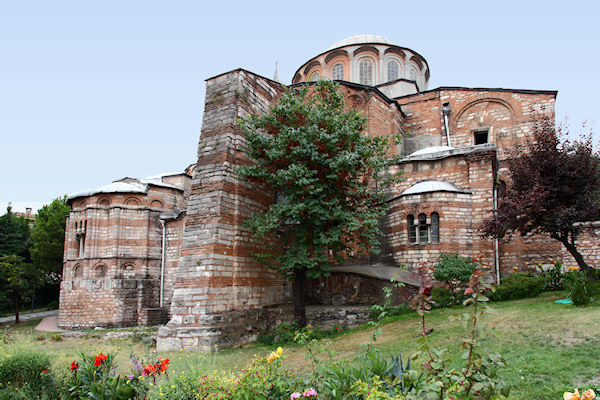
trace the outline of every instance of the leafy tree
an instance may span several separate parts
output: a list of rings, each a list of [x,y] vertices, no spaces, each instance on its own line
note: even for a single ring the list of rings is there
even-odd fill
[[[576,239],[583,227],[580,222],[599,220],[600,214],[600,164],[598,154],[593,150],[591,134],[575,141],[563,140],[566,133],[562,127],[556,128],[553,119],[542,115],[533,122],[533,140],[529,141],[523,146],[519,146],[508,161],[510,183],[504,196],[500,198],[499,205],[493,216],[483,225],[483,235],[501,237],[518,231],[523,236],[530,234],[546,234],[562,243],[575,259],[581,269],[591,277],[593,269],[586,263],[576,246]]]
[[[55,199],[48,205],[43,206],[38,212],[32,232],[32,237],[33,245],[31,249],[31,255],[33,260],[36,265],[46,271],[61,274],[63,267],[63,260],[66,218],[68,217],[70,209],[66,202],[66,196]]]
[[[39,271],[34,264],[25,262],[23,258],[13,254],[11,255],[0,255],[0,296],[12,300],[15,314],[15,322],[19,324],[19,312],[21,304],[31,298],[34,286],[43,282],[43,278]]]
[[[0,217],[0,255],[15,255],[24,258],[27,262],[30,258],[29,250],[30,246],[30,229],[27,220],[12,213],[10,205],[9,207],[8,205],[6,214]]]
[[[246,123],[241,123],[247,140],[246,154],[257,163],[238,167],[238,173],[247,180],[258,183],[274,191],[279,199],[265,212],[255,216],[247,222],[249,227],[258,238],[277,234],[280,245],[265,250],[257,256],[261,261],[293,282],[294,311],[297,324],[302,328],[306,323],[304,296],[307,279],[328,275],[332,263],[345,261],[346,257],[378,252],[376,236],[380,233],[376,225],[386,209],[382,191],[376,180],[385,167],[386,139],[362,135],[367,120],[356,111],[346,109],[342,92],[335,83],[320,80],[315,86],[287,90],[269,112],[261,116],[251,116]]]

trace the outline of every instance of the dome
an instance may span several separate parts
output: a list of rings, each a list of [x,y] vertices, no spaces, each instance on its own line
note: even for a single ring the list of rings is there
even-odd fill
[[[448,146],[431,146],[433,147],[429,147],[418,150],[410,154],[409,157],[418,156],[436,153],[444,151],[454,150],[454,147]]]
[[[443,181],[433,180],[426,180],[417,183],[408,188],[400,195],[405,196],[403,195],[419,194],[431,192],[449,192],[466,193],[470,192],[459,189],[451,183]]]
[[[398,46],[398,44],[388,39],[381,36],[367,34],[353,36],[339,41],[325,50],[328,51],[341,47],[358,44],[373,43],[377,43]]]

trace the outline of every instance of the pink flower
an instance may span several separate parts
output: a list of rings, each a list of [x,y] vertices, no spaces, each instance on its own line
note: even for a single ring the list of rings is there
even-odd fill
[[[291,400],[297,399],[302,396],[301,395],[299,392],[295,392],[291,394],[290,397]]]
[[[306,390],[303,395],[305,397],[317,396],[317,393],[315,389],[313,388],[309,388],[311,389]]]

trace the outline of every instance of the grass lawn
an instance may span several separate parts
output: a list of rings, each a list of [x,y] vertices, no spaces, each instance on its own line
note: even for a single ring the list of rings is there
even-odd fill
[[[580,389],[600,387],[600,307],[577,308],[571,305],[556,304],[554,300],[565,297],[565,292],[550,292],[531,299],[492,303],[496,313],[485,315],[484,321],[489,333],[482,343],[484,348],[502,353],[508,365],[500,374],[511,384],[511,399],[561,399],[564,391],[572,391],[576,386]],[[79,351],[92,352],[118,352],[117,361],[123,370],[130,369],[129,354],[133,353],[146,359],[171,358],[171,370],[177,373],[194,368],[230,370],[239,370],[246,365],[254,354],[266,354],[274,349],[254,344],[209,354],[193,352],[167,352],[158,354],[132,338],[107,340],[91,337],[56,341],[52,339],[54,333],[40,333],[32,330],[34,322],[15,328],[10,328],[14,339],[13,344],[1,345],[0,354],[12,351],[15,346],[31,348],[51,354],[58,365],[67,366]],[[419,346],[416,339],[420,331],[419,318],[413,314],[400,317],[383,325],[382,333],[377,337],[376,345],[384,354],[396,354],[400,352],[406,357],[416,351]],[[435,329],[428,337],[430,344],[435,347],[450,349],[456,362],[460,357],[459,346],[465,331],[459,322],[449,320],[450,315],[464,311],[460,308],[433,310],[427,317],[428,327]],[[335,350],[337,359],[354,359],[361,351],[361,345],[368,343],[372,332],[372,328],[364,328],[347,332],[322,344],[331,350]],[[297,370],[308,370],[309,364],[305,359],[306,350],[299,346],[286,346],[284,350],[286,368]]]

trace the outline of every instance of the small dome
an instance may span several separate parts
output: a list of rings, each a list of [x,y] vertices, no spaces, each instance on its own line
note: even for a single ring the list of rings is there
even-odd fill
[[[381,36],[374,35],[368,34],[363,34],[350,37],[339,41],[335,43],[326,50],[327,51],[337,48],[346,46],[350,45],[370,43],[377,43],[398,46],[398,44],[388,39]]]
[[[453,150],[456,148],[449,146],[434,146],[430,147],[427,147],[416,151],[410,154],[409,157],[435,153],[445,151]]]
[[[429,192],[447,192],[470,193],[467,191],[461,190],[451,183],[443,181],[433,180],[426,180],[417,183],[413,185],[409,188],[402,192],[402,196],[406,195],[426,193]]]

